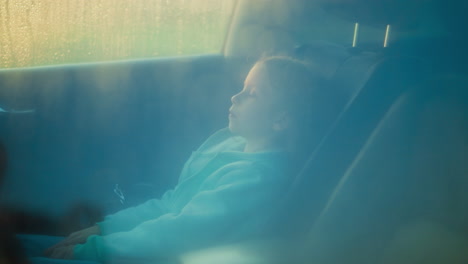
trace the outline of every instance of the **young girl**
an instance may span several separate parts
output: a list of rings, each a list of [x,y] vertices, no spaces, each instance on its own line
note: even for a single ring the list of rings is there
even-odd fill
[[[321,78],[303,63],[287,57],[270,57],[258,61],[249,72],[242,91],[232,97],[232,105],[229,112],[229,127],[219,131],[207,139],[185,164],[177,186],[164,194],[161,199],[153,199],[139,206],[123,210],[106,218],[95,226],[72,234],[46,251],[46,255],[53,258],[75,259],[101,261],[111,258],[127,258],[148,259],[175,256],[185,251],[269,235],[269,225],[275,214],[275,206],[281,199],[292,180],[292,165],[306,149],[310,149],[320,139],[332,120],[324,111],[330,112],[330,99],[334,96],[331,90],[324,86]]]

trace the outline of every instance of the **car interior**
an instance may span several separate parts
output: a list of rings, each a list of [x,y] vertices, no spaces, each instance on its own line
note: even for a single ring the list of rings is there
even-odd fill
[[[3,221],[13,233],[65,235],[93,224],[105,215],[159,196],[174,185],[185,161],[207,136],[226,125],[231,96],[241,90],[248,70],[259,58],[270,55],[288,55],[317,65],[333,88],[345,95],[340,101],[331,102],[342,109],[317,146],[309,150],[307,158],[293,176],[293,183],[277,206],[278,214],[269,227],[281,234],[280,238],[246,241],[196,250],[169,260],[152,260],[147,263],[318,263],[468,263],[468,79],[465,18],[468,3],[457,0],[287,0],[231,0],[223,43],[217,52],[195,54],[17,67],[3,65],[0,69],[0,202]],[[112,263],[136,263],[148,261],[112,259]],[[7,43],[7,31],[3,31],[0,42]],[[2,43],[0,52],[7,53],[7,45]],[[5,21],[0,28],[9,28]]]

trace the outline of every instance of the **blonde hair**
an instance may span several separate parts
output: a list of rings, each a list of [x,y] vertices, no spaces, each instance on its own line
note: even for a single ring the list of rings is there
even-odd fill
[[[305,155],[313,149],[325,135],[341,111],[341,97],[328,83],[326,79],[316,67],[316,65],[285,56],[273,56],[260,59],[256,64],[263,67],[269,82],[273,91],[279,95],[281,99],[281,103],[288,113],[291,120],[289,138],[290,150],[300,155]]]

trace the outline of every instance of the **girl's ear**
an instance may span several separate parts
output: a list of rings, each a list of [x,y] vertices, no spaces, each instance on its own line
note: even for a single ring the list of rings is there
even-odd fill
[[[286,130],[289,127],[290,123],[290,117],[288,113],[287,112],[283,112],[279,114],[276,120],[273,124],[273,130],[278,132]]]

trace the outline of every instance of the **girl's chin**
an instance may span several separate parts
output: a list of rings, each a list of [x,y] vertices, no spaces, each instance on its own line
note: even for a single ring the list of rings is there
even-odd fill
[[[233,124],[232,126],[231,122],[229,122],[229,126],[228,127],[231,132],[234,133],[235,130]]]
[[[228,127],[231,132],[231,133],[236,134],[238,133],[238,130],[237,130],[235,125],[231,122],[229,122],[229,126]]]

